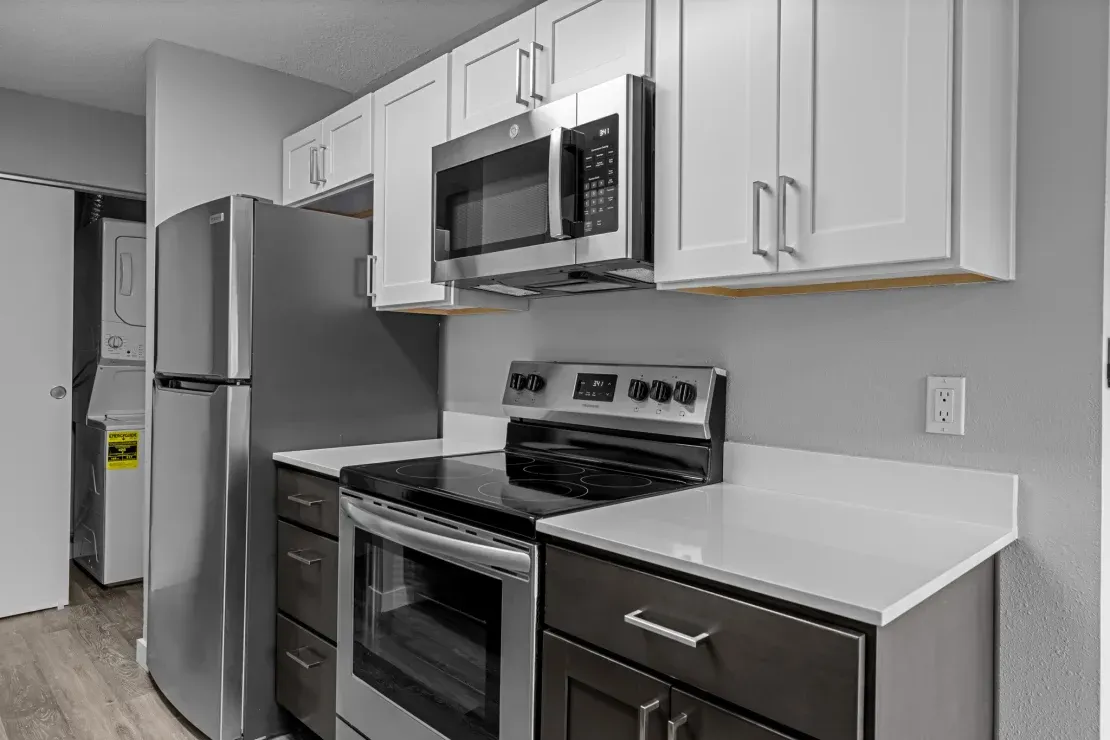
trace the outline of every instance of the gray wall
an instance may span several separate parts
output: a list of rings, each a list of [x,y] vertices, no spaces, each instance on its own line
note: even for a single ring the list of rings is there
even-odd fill
[[[1099,736],[1100,425],[1103,222],[1107,102],[1107,3],[1103,0],[1025,0],[1021,5],[1017,280],[1014,284],[736,300],[648,293],[536,300],[530,313],[448,318],[444,338],[444,397],[447,410],[495,410],[508,364],[514,358],[720,364],[730,371],[728,438],[737,441],[1016,472],[1021,478],[1021,542],[1004,552],[1001,565],[1000,738],[1091,740]],[[968,376],[968,424],[965,438],[924,435],[924,377],[930,373]]]
[[[139,194],[145,192],[145,131],[142,117],[0,88],[0,173]]]

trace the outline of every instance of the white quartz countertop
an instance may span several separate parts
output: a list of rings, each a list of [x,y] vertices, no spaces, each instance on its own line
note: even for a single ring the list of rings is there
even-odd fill
[[[540,520],[540,532],[666,568],[878,626],[886,625],[1016,540],[1016,476],[732,444],[732,455],[726,454],[726,478],[742,479],[744,484],[722,483]]]
[[[321,475],[338,478],[341,468],[352,465],[368,464],[439,456],[469,454],[503,449],[507,419],[469,414],[445,412],[443,416],[443,438],[376,444],[281,452],[272,455],[275,461]]]

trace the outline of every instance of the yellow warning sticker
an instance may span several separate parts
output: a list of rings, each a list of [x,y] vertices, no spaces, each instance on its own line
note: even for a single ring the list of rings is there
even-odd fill
[[[140,431],[112,431],[108,432],[107,470],[135,469],[139,467],[138,454]]]

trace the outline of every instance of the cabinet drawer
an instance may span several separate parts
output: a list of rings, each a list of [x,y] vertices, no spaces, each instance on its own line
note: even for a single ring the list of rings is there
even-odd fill
[[[671,689],[671,717],[679,727],[674,740],[794,740],[789,736],[709,704],[677,689]]]
[[[285,522],[278,522],[278,567],[277,600],[279,610],[335,642],[337,637],[338,546],[336,542]]]
[[[864,635],[821,624],[555,547],[546,548],[545,623],[550,626],[822,740],[857,740],[862,737]],[[696,646],[684,645],[679,634],[696,639]],[[658,631],[669,631],[673,637],[661,636]]]
[[[277,508],[279,516],[295,521],[307,527],[338,537],[339,528],[338,485],[335,481],[279,467],[277,473]]]
[[[336,736],[336,652],[334,648],[279,614],[277,618],[276,694],[277,702],[289,711],[324,740],[333,740]]]

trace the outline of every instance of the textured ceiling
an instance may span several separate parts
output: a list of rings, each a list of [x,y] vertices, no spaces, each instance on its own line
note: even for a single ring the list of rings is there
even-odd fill
[[[80,103],[138,114],[144,113],[145,69],[143,55],[151,41],[163,39],[285,72],[351,92],[358,91],[384,73],[521,4],[521,0],[0,0],[0,86]]]

